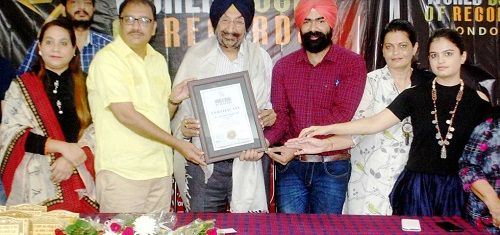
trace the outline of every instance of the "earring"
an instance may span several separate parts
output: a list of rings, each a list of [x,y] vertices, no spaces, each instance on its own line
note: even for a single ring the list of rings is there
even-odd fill
[[[40,51],[38,51],[38,53],[41,57],[42,56],[42,52]]]

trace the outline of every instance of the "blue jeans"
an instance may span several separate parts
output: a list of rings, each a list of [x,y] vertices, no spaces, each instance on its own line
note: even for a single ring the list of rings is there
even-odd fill
[[[2,180],[0,180],[0,205],[5,205],[6,201],[6,196]]]
[[[280,212],[289,213],[332,213],[341,214],[346,194],[348,182],[350,177],[351,168],[349,160],[334,161],[325,163],[307,163],[296,160],[292,160],[285,166],[278,164],[277,169],[277,184],[276,189],[277,201],[277,205]]]

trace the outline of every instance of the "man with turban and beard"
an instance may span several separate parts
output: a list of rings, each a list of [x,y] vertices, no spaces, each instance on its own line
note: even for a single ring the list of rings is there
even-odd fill
[[[88,73],[88,69],[93,58],[98,51],[112,41],[112,37],[95,31],[90,29],[93,21],[93,17],[95,10],[95,0],[60,0],[65,9],[65,14],[72,22],[77,42],[77,46],[80,52],[80,63],[82,71],[86,74]],[[19,75],[32,70],[32,66],[36,64],[38,57],[36,53],[37,43],[36,39],[28,50],[27,54],[19,68],[17,74]]]
[[[253,20],[255,9],[253,0],[214,0],[210,9],[210,19],[215,31],[215,36],[198,43],[188,50],[176,75],[174,86],[190,79],[202,79],[237,72],[248,71],[257,105],[260,122],[263,127],[268,127],[274,124],[276,116],[271,106],[270,99],[272,60],[265,50],[258,45],[245,38]],[[268,212],[262,159],[263,153],[250,149],[241,153],[239,158],[222,161],[207,165],[203,162],[187,161],[176,151],[174,155],[174,175],[186,208],[191,211],[217,212],[226,211],[228,203],[232,212]],[[182,102],[172,122],[172,129],[175,136],[190,141],[200,147],[199,131],[200,123],[194,117],[191,102],[188,98]]]
[[[314,125],[321,125],[344,122],[351,120],[361,99],[364,89],[366,74],[365,61],[358,55],[332,43],[332,32],[336,20],[337,10],[335,1],[329,0],[300,0],[295,10],[295,24],[300,31],[303,48],[296,51],[278,61],[273,70],[271,101],[277,116],[276,123],[269,129],[265,131],[265,135],[270,144],[279,147],[269,148],[269,156],[277,163],[277,204],[279,211],[287,213],[341,213],[350,174],[350,156],[347,150],[324,152],[318,155],[304,155],[294,156],[295,149],[280,146],[289,139],[297,137],[302,129]]]

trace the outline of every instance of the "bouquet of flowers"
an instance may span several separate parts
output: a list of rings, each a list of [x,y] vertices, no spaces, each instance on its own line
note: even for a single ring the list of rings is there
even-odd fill
[[[56,229],[55,234],[56,235],[64,235],[68,234],[75,235],[98,235],[98,228],[101,227],[98,223],[93,223],[93,221],[90,221],[82,219],[79,219],[72,224],[66,227],[64,230]]]
[[[217,230],[214,226],[215,224],[215,220],[208,220],[204,221],[198,218],[190,223],[190,224],[180,227],[174,231],[173,230],[172,235],[193,235],[197,234],[204,235],[217,235]]]
[[[169,213],[169,217],[164,215],[159,217],[154,215],[148,214],[141,215],[139,216],[131,214],[119,214],[112,219],[105,222],[105,231],[104,235],[149,235],[166,234],[172,230],[175,223],[175,215]],[[167,221],[163,220],[164,217],[166,217]]]
[[[56,231],[56,235],[66,234],[67,235],[102,235],[100,234],[109,235],[165,235],[172,231],[176,222],[176,218],[175,214],[163,211],[158,211],[160,212],[145,214],[119,214],[108,220],[107,221],[101,222],[99,217],[95,218],[80,219],[75,222],[64,229],[64,231]]]
[[[56,230],[56,235],[194,235],[198,234],[205,235],[217,235],[217,230],[215,227],[215,220],[208,220],[204,221],[200,219],[196,219],[189,224],[173,230],[176,222],[176,218],[175,214],[163,211],[146,214],[119,214],[108,220],[101,222],[99,217],[93,218],[80,219],[68,226],[63,230]]]

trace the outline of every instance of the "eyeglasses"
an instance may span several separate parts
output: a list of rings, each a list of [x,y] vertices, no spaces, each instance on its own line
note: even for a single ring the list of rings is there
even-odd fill
[[[228,17],[222,16],[219,21],[219,25],[228,26],[232,23],[238,28],[244,28],[245,26],[245,20],[241,17],[233,20]]]
[[[125,16],[123,17],[119,17],[119,19],[127,25],[133,25],[135,22],[136,21],[141,25],[146,26],[150,24],[153,20],[146,17],[137,17],[129,16]]]

